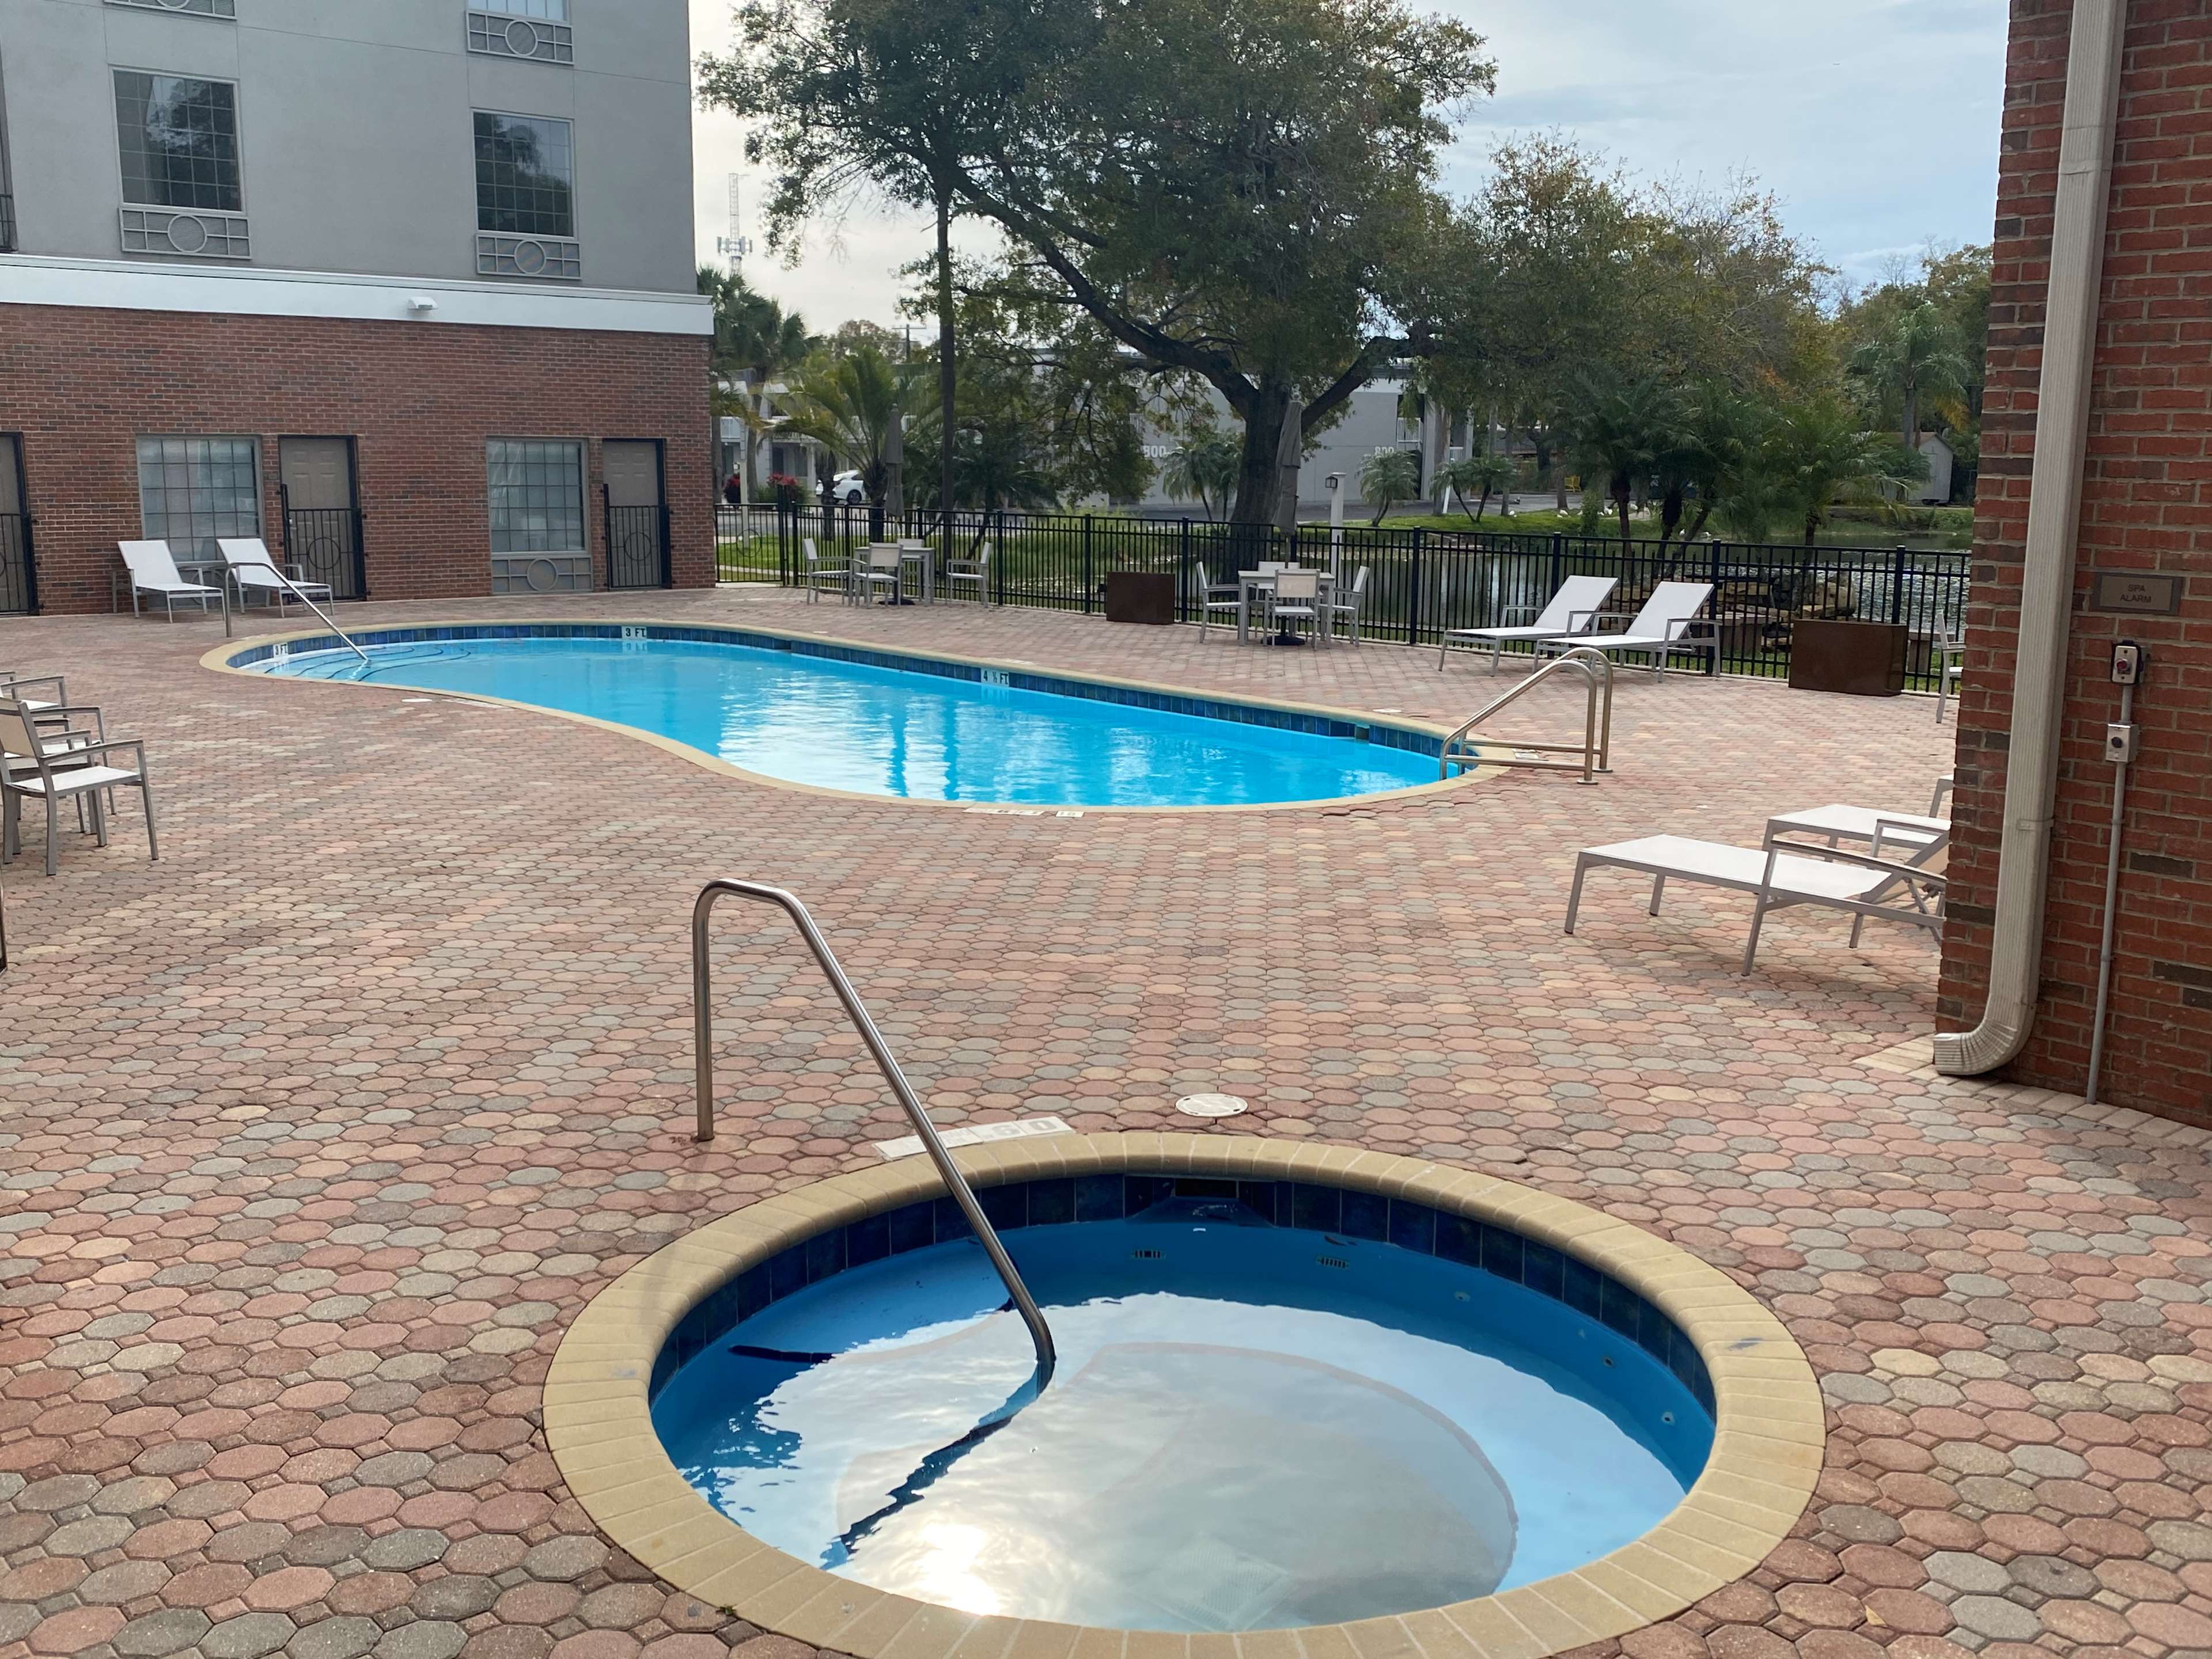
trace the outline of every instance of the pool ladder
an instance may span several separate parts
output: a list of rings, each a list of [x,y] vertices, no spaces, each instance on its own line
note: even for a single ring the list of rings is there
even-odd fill
[[[1053,1339],[1041,1311],[963,1174],[958,1169],[883,1036],[803,902],[789,891],[767,884],[721,878],[707,884],[695,902],[692,923],[695,1020],[696,1140],[704,1144],[714,1137],[710,921],[719,899],[732,896],[777,906],[787,913],[823,972],[905,1112],[936,1169],[989,1258],[1032,1338],[1038,1370],[1032,1386],[1040,1389],[1050,1376],[1057,1358]]]
[[[1581,772],[1583,784],[1595,785],[1600,774],[1609,774],[1614,672],[1613,661],[1603,653],[1583,646],[1566,652],[1488,704],[1449,738],[1439,754],[1439,776],[1449,777],[1454,766],[1463,771],[1482,764],[1553,771]],[[1589,684],[1584,738],[1580,744],[1528,742],[1485,736],[1477,729],[1551,677],[1571,669],[1583,674]],[[1491,752],[1499,748],[1537,757],[1553,754],[1580,756],[1579,761],[1522,758],[1520,754]]]
[[[355,641],[284,572],[272,563],[249,564],[246,567],[267,569],[286,590],[305,605],[367,666],[371,666],[371,659],[361,646]],[[229,589],[236,581],[236,565],[229,565],[224,571],[225,593],[224,617],[226,638],[233,637],[232,612],[228,602]],[[240,590],[240,609],[245,605],[242,586]]]

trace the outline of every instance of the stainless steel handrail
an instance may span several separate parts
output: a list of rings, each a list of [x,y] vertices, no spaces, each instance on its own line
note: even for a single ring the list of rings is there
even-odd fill
[[[706,884],[695,903],[692,922],[697,1141],[712,1141],[714,1132],[709,923],[714,906],[722,896],[732,895],[776,905],[788,915],[817,960],[905,1112],[945,1185],[983,1247],[1030,1332],[1039,1366],[1038,1386],[1049,1377],[1056,1358],[1054,1344],[1043,1317],[999,1237],[818,927],[798,896],[772,885],[720,878]]]
[[[249,561],[242,565],[233,564],[227,567],[225,613],[226,637],[232,637],[228,594],[228,587],[236,581],[236,572],[241,568],[261,568],[268,570],[296,598],[306,605],[367,665],[372,662],[365,650],[348,635],[283,571],[272,563]],[[241,584],[240,595],[241,611],[246,601]]]
[[[1614,665],[1606,653],[1580,646],[1560,655],[1486,706],[1446,739],[1439,756],[1439,779],[1448,777],[1453,766],[1464,769],[1483,763],[1524,769],[1583,773],[1583,783],[1594,786],[1599,774],[1610,773],[1610,742],[1613,696]],[[1579,744],[1524,742],[1480,737],[1476,729],[1546,680],[1571,667],[1583,674],[1589,687],[1584,741]],[[1477,742],[1538,754],[1580,754],[1580,763],[1487,755],[1472,747]]]

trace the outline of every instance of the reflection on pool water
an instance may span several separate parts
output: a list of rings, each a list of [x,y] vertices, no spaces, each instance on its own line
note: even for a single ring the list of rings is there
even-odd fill
[[[1033,1401],[1028,1337],[975,1241],[939,1243],[836,1273],[743,1320],[669,1378],[653,1403],[655,1425],[674,1462],[719,1510],[772,1546],[876,1588],[974,1612],[1121,1628],[1212,1632],[1335,1622],[1448,1604],[1572,1570],[1646,1533],[1679,1504],[1710,1453],[1714,1424],[1688,1389],[1639,1346],[1548,1296],[1452,1261],[1328,1232],[1261,1224],[1242,1206],[1169,1200],[1126,1220],[1027,1227],[1007,1238],[1060,1348],[1057,1374]]]
[[[322,651],[269,658],[252,665],[259,672],[299,678],[353,680],[504,698],[603,719],[665,736],[747,769],[793,782],[893,798],[1060,806],[1199,806],[1258,805],[1362,796],[1438,781],[1436,754],[1381,743],[746,645],[668,638],[562,637],[476,638],[368,647],[368,665],[347,651]]]

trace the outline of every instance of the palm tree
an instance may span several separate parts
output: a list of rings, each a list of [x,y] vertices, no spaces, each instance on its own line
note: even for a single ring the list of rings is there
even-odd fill
[[[1605,379],[1586,378],[1577,403],[1565,423],[1568,441],[1587,476],[1602,473],[1607,479],[1625,544],[1631,539],[1630,516],[1632,494],[1638,483],[1648,481],[1680,445],[1682,412],[1674,393],[1656,378]]]
[[[1169,459],[1162,472],[1162,486],[1171,499],[1199,501],[1210,523],[1227,509],[1241,476],[1243,463],[1243,444],[1218,429],[1209,428],[1195,434]]]
[[[1518,475],[1517,465],[1508,456],[1495,453],[1486,453],[1466,457],[1443,468],[1439,481],[1459,494],[1463,506],[1471,499],[1477,503],[1469,512],[1471,521],[1479,526],[1491,495],[1507,491]]]
[[[863,343],[842,356],[815,358],[790,386],[784,428],[823,444],[860,472],[869,500],[880,508],[885,499],[884,453],[896,421],[935,414],[929,364],[895,364],[873,343]]]
[[[714,301],[714,331],[710,348],[710,398],[715,416],[734,415],[745,423],[744,471],[749,496],[755,486],[757,440],[776,426],[767,387],[772,380],[803,362],[816,346],[799,313],[786,313],[776,301],[751,289],[739,273],[702,265],[696,272],[697,290]]]
[[[1942,402],[1962,397],[1972,372],[1960,332],[1954,321],[1936,304],[1924,301],[1904,312],[1887,331],[1856,350],[1850,362],[1851,373],[1882,393],[1899,395],[1902,404],[1902,439],[1905,448],[1917,452],[1920,436],[1920,414],[1923,400]]]
[[[1805,544],[1813,545],[1832,508],[1842,499],[1881,499],[1908,481],[1903,470],[1917,454],[1900,454],[1887,435],[1867,429],[1861,414],[1847,399],[1832,391],[1814,393],[1782,409],[1761,449],[1759,463],[1780,500],[1803,525]]]
[[[1005,507],[1041,509],[1057,506],[1058,489],[1034,445],[1034,427],[1019,409],[999,410],[960,422],[954,453],[954,482],[957,501],[988,512]]]
[[[1378,526],[1391,507],[1401,501],[1413,500],[1420,489],[1419,465],[1413,453],[1401,449],[1385,449],[1370,455],[1362,467],[1360,477],[1363,495],[1375,509],[1370,524]]]
[[[1744,491],[1754,466],[1758,448],[1772,416],[1766,405],[1716,383],[1706,384],[1686,402],[1675,446],[1667,459],[1671,479],[1697,493],[1698,510],[1681,538],[1686,544],[1701,535],[1720,504]]]

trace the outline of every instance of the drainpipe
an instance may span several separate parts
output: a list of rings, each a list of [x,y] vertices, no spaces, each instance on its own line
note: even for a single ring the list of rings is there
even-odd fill
[[[2079,520],[2125,27],[2126,0],[2075,0],[2058,173],[2021,605],[2008,769],[1988,993],[1981,1021],[1972,1030],[1936,1036],[1934,1064],[1942,1074],[1969,1077],[1993,1072],[2014,1058],[2026,1043],[2037,1004]]]

